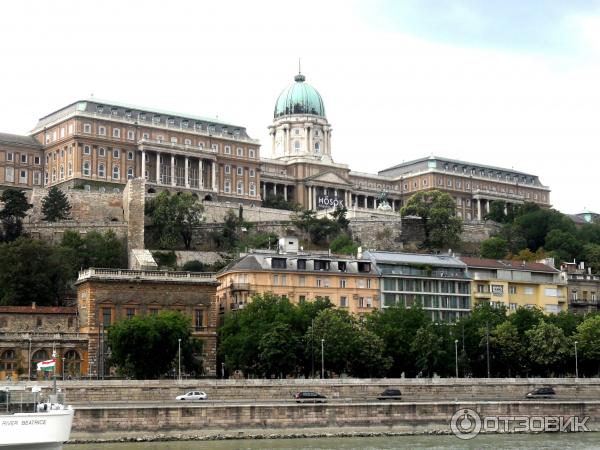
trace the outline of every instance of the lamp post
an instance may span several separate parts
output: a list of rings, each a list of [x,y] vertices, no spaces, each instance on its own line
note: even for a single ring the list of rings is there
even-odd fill
[[[458,339],[455,339],[454,344],[455,342],[455,362],[456,374],[456,378],[460,377],[459,376],[458,363]]]
[[[490,364],[489,345],[489,325],[486,321],[486,344],[487,364],[487,378],[490,378]]]
[[[577,347],[578,341],[576,341],[574,342],[575,352],[575,362],[576,378],[578,378],[578,356]]]
[[[30,382],[31,378],[31,335],[29,338],[29,342],[28,359],[28,379]]]
[[[178,380],[181,380],[181,338],[179,338],[178,341]]]
[[[321,378],[324,379],[324,339],[321,339]]]

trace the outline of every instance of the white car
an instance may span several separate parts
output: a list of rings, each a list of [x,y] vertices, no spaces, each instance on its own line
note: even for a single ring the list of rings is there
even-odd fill
[[[176,397],[176,400],[206,400],[208,395],[204,392],[200,391],[190,391],[182,395]]]

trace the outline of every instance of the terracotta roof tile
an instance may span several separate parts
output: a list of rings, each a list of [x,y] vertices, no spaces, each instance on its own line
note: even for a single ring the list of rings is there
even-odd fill
[[[481,258],[467,257],[462,256],[458,258],[465,263],[470,268],[474,267],[499,269],[506,270],[519,270],[554,273],[558,273],[559,270],[545,264],[537,262],[533,262],[510,260],[497,260]]]

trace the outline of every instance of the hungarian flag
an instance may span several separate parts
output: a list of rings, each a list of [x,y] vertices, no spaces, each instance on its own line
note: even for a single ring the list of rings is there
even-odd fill
[[[37,370],[40,371],[54,371],[55,367],[55,359],[50,359],[52,360],[48,360],[37,363]]]

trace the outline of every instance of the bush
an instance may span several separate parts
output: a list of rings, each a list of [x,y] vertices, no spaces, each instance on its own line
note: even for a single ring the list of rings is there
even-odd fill
[[[172,269],[176,267],[176,255],[174,251],[165,252],[161,252],[157,251],[152,253],[153,256],[157,263],[159,267],[167,267]]]
[[[202,272],[206,271],[205,265],[200,261],[196,260],[192,260],[185,263],[182,268],[184,271],[197,272]]]

